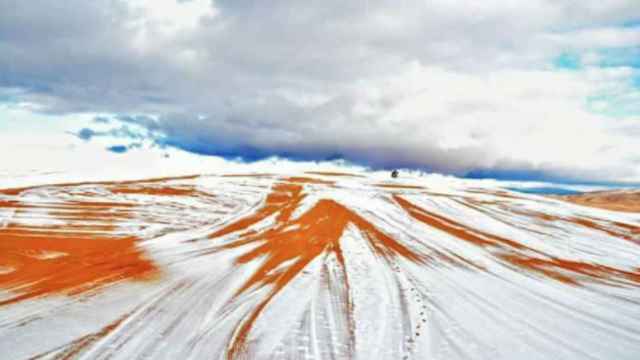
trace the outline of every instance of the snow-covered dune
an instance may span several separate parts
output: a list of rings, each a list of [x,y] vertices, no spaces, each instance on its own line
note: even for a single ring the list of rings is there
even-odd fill
[[[141,180],[51,184],[0,190],[0,354],[2,359],[546,359],[640,359],[640,215],[584,207],[554,199],[505,191],[479,182],[407,175],[393,180],[380,173],[300,172],[283,174],[275,173],[214,174]]]

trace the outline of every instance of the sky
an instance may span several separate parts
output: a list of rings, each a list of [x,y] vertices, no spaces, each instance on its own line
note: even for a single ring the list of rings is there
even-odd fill
[[[640,3],[636,0],[484,0],[302,1],[200,0],[39,0],[0,0],[0,162],[28,168],[61,157],[81,156],[79,162],[126,162],[144,153],[163,154],[185,153],[205,157],[216,155],[251,161],[275,156],[297,160],[343,159],[371,168],[411,168],[465,177],[545,181],[640,182]]]

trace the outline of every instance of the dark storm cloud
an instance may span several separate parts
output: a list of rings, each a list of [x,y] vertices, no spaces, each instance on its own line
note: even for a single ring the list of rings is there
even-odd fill
[[[635,1],[612,0],[605,6],[598,1],[569,1],[559,5],[543,1],[524,2],[518,7],[479,2],[453,1],[310,1],[275,0],[267,3],[247,0],[179,1],[179,7],[208,6],[209,12],[174,14],[176,2],[99,0],[37,1],[0,0],[0,88],[20,88],[19,100],[39,105],[38,110],[56,114],[87,112],[113,115],[114,128],[108,131],[84,129],[76,136],[88,140],[95,136],[110,136],[138,141],[144,137],[164,146],[172,146],[204,154],[236,154],[254,158],[275,154],[304,159],[325,159],[337,155],[376,166],[409,166],[462,174],[473,169],[492,168],[509,155],[492,145],[496,138],[486,126],[462,126],[492,119],[493,115],[513,106],[497,95],[491,100],[459,97],[455,85],[465,90],[464,79],[508,69],[540,67],[562,49],[564,41],[548,39],[564,30],[599,24],[623,23],[633,12]],[[440,105],[429,103],[453,95],[442,111],[431,110]],[[427,74],[417,86],[414,73]],[[420,105],[413,104],[415,98],[426,99]],[[96,121],[106,126],[108,116]]]

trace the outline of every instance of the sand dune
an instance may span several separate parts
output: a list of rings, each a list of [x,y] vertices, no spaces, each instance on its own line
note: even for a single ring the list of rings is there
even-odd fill
[[[598,191],[575,195],[559,196],[557,198],[570,202],[581,205],[617,211],[632,212],[640,212],[640,190],[616,190],[614,191]]]
[[[0,351],[3,359],[596,359],[638,359],[640,351],[640,216],[630,213],[604,212],[545,197],[513,193],[466,182],[430,181],[416,176],[393,180],[369,174],[313,171],[297,174],[222,174],[117,182],[66,183],[0,190]],[[595,206],[618,199],[618,194],[565,200]]]

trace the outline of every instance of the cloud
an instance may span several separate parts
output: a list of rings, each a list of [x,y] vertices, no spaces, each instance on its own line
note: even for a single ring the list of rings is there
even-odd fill
[[[638,3],[633,0],[547,2],[542,0],[507,3],[499,1],[370,1],[301,3],[289,0],[275,0],[265,4],[248,0],[134,1],[98,0],[40,1],[37,6],[25,1],[0,0],[0,8],[13,10],[0,15],[0,87],[20,89],[11,99],[38,105],[39,111],[55,114],[102,113],[95,126],[111,126],[93,130],[86,140],[99,136],[175,147],[202,154],[220,154],[254,159],[276,154],[298,159],[325,159],[340,156],[377,167],[414,167],[463,175],[492,170],[507,172],[527,171],[548,176],[630,179],[640,178],[638,164],[624,159],[638,142],[619,129],[621,117],[630,129],[640,128],[636,85],[631,80],[639,73],[621,54],[615,62],[610,53],[640,46],[640,28],[629,25]]]

